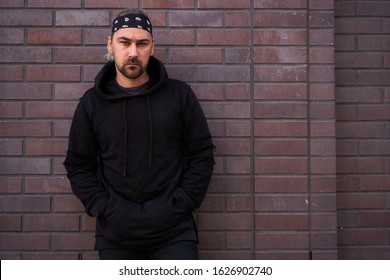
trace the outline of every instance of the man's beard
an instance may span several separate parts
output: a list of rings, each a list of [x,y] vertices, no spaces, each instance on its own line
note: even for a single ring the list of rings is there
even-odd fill
[[[126,61],[125,62],[122,66],[119,67],[117,64],[117,67],[120,73],[124,76],[130,79],[137,79],[145,73],[146,69],[142,64],[141,62],[140,62],[136,59],[130,59]],[[135,64],[133,65],[128,65],[130,64]]]

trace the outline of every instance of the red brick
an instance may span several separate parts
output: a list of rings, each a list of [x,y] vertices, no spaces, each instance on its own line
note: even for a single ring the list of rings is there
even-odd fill
[[[225,160],[226,164],[226,173],[229,174],[250,174],[251,170],[251,161],[249,158],[245,159],[230,158]]]
[[[67,173],[63,164],[65,157],[57,157],[52,160],[53,162],[53,174],[56,175],[66,175]]]
[[[252,226],[252,218],[250,215],[242,214],[234,214],[236,215],[228,214],[202,214],[204,213],[198,215],[198,225],[200,229],[205,230],[250,230]]]
[[[361,138],[368,137],[372,139],[385,137],[384,136],[385,134],[384,125],[379,123],[366,123],[350,122],[347,122],[343,123],[338,123],[337,126],[337,135],[342,138],[351,137]]]
[[[255,84],[255,91],[254,95],[255,99],[264,100],[303,100],[307,98],[307,85],[302,83],[298,84],[293,83],[289,84],[284,83],[282,84],[267,84],[261,83],[263,84]]]
[[[356,10],[357,10],[356,14],[359,16],[375,16],[379,17],[384,16],[388,16],[389,14],[390,8],[390,4],[386,1],[358,1],[356,5]]]
[[[0,2],[0,7],[7,8],[13,8],[11,7],[16,8],[16,7],[23,8],[24,6],[24,0],[5,0]]]
[[[69,180],[65,177],[29,177],[25,178],[25,192],[30,194],[37,193],[45,193],[49,194],[60,193],[71,193],[71,190]]]
[[[247,84],[244,85],[240,84],[226,84],[226,99],[229,100],[249,100],[251,96],[250,95],[250,86]]]
[[[288,212],[307,211],[308,207],[307,196],[301,196],[275,195],[270,194],[270,195],[255,196],[255,210],[265,212],[265,211],[270,212]]]
[[[11,157],[13,158],[0,158],[0,174],[6,175],[15,174],[13,175],[21,174],[25,175],[30,174],[49,174],[51,169],[50,159],[46,158],[17,158]]]
[[[159,1],[151,0],[143,0],[142,3],[142,8],[147,9],[153,9],[151,8],[159,9],[157,8],[166,9],[182,9],[195,8],[195,0],[183,0],[179,2],[172,0]]]
[[[277,140],[265,139],[257,139],[254,144],[256,145],[254,149],[255,155],[259,155],[263,156],[270,155],[285,155],[298,156],[307,154],[307,140],[303,139],[301,140],[275,139]]]
[[[76,102],[33,102],[26,105],[26,117],[29,118],[72,118],[77,104]]]
[[[226,48],[225,51],[225,62],[231,64],[241,64],[246,63],[246,64],[250,63],[251,57],[250,52],[250,48]]]
[[[109,16],[109,12],[104,10],[56,10],[56,26],[107,26],[107,27],[111,24]]]
[[[365,18],[351,17],[347,17],[345,18],[336,18],[335,21],[335,30],[336,34],[341,33],[354,33],[352,34],[361,33],[380,33],[381,31],[381,20],[378,18]]]
[[[221,46],[219,45],[228,46],[250,45],[250,32],[247,30],[240,30],[230,29],[226,30],[210,29],[204,30],[200,29],[198,32],[198,45],[214,45]]]
[[[71,100],[78,101],[87,90],[93,86],[94,85],[88,84],[62,83],[58,83],[57,85],[56,83],[54,90],[54,94],[55,100]]]
[[[200,101],[205,100],[222,100],[223,98],[223,90],[222,85],[218,84],[193,84],[195,85],[191,85],[191,86],[197,97]]]
[[[314,232],[312,236],[312,247],[318,249],[326,249],[328,250],[333,248],[337,251],[338,244],[337,233],[335,232],[327,233],[329,232]]]
[[[314,230],[334,230],[337,224],[337,217],[336,213],[332,214],[326,213],[324,214],[316,214],[312,215],[311,220],[311,225]]]
[[[303,103],[254,103],[255,118],[268,119],[301,119],[307,117],[307,105]]]
[[[255,45],[283,45],[281,46],[288,45],[305,45],[306,43],[307,35],[305,30],[294,30],[284,29],[260,29],[254,31],[254,41]]]
[[[308,234],[296,233],[257,233],[255,237],[256,241],[255,247],[262,250],[271,249],[275,250],[276,249],[280,249],[284,250],[291,249],[307,249],[309,244],[309,238]]]
[[[310,42],[309,42],[311,46],[333,46],[335,43],[335,38],[333,29],[313,29],[309,31],[310,37]],[[342,46],[344,45],[340,44],[336,46]],[[355,41],[351,42],[354,43],[354,42]]]
[[[4,9],[0,11],[0,25],[5,26],[51,26],[52,24],[52,10],[35,10],[31,9],[29,10],[8,10]]]
[[[45,155],[50,156],[50,155],[54,156],[59,155],[65,155],[67,150],[68,142],[67,140],[48,140],[44,139],[46,140],[26,140],[26,151],[26,155],[30,156]]]
[[[336,56],[336,67],[341,68],[377,68],[382,66],[382,55],[378,54],[374,54],[350,53],[337,53]]]
[[[114,8],[116,9],[121,8],[126,9],[130,7],[135,7],[139,4],[137,0],[113,0],[109,1],[101,0],[85,0],[85,7],[88,8]]]
[[[60,0],[29,0],[28,5],[28,7],[35,8],[44,8],[48,7],[57,8],[80,8],[81,6],[81,1],[79,0],[70,0],[65,2]]]
[[[306,12],[294,11],[295,12],[285,11],[276,11],[272,12],[264,11],[259,12],[255,12],[254,17],[254,26],[257,27],[287,27],[285,26],[292,27],[306,27]]]
[[[372,174],[374,175],[361,176],[360,179],[360,189],[363,191],[386,191],[389,189],[390,185],[390,176],[386,175],[378,175]]]
[[[219,250],[224,249],[225,245],[225,239],[226,239],[223,233],[200,233],[199,236],[199,249],[204,250]]]
[[[238,136],[250,136],[250,122],[246,121],[230,121],[226,123],[226,136],[231,136],[229,137]]]
[[[95,238],[93,233],[69,233],[65,234],[56,234],[52,236],[52,249],[57,251],[58,250],[92,250],[94,246]]]
[[[0,102],[0,118],[5,118],[3,119],[12,118],[21,118],[23,113],[22,110],[22,103],[10,102]]]
[[[226,248],[229,249],[235,249],[233,250],[242,249],[249,249],[253,248],[253,238],[252,234],[245,232],[238,232],[236,233],[228,233],[226,236]]]
[[[298,158],[288,158],[282,157],[280,158],[259,158],[255,160],[255,172],[263,174],[306,174],[308,170],[307,167],[307,160]]]
[[[254,7],[257,8],[264,8],[271,9],[269,8],[276,9],[293,9],[306,8],[307,6],[307,1],[305,0],[298,0],[282,1],[262,0],[255,0],[254,3]]]
[[[54,212],[84,212],[85,210],[79,199],[72,194],[68,194],[70,195],[59,195],[55,196],[53,200],[53,204]]]
[[[335,51],[333,47],[317,47],[315,48],[311,48],[310,51],[310,62],[314,64],[315,63],[329,64],[333,64],[335,61]]]
[[[307,68],[302,66],[266,66],[260,65],[255,66],[255,70],[254,77],[255,81],[261,81],[288,82],[302,82],[307,81]]]
[[[313,103],[310,105],[311,115],[310,114],[311,119],[334,119],[335,117],[335,107],[333,102],[320,102],[316,103]]]
[[[157,45],[189,45],[191,46],[195,44],[195,31],[190,29],[176,29],[172,30],[168,29],[158,29],[155,33],[154,35],[155,41]]]
[[[272,214],[256,214],[256,230],[263,231],[289,230],[308,230],[308,216],[304,214],[305,215],[288,215],[282,214],[284,215]]]
[[[23,99],[27,100],[42,99],[51,99],[51,91],[52,93],[51,85],[42,83],[24,83],[26,84],[18,83],[2,83],[0,86],[0,99],[18,99],[22,100]]]
[[[217,1],[211,0],[199,0],[199,8],[204,9],[227,9],[225,8],[234,9],[241,9],[250,8],[250,3],[247,1],[239,1],[221,0]]]
[[[81,33],[81,29],[28,29],[27,34],[27,40],[28,44],[32,45],[36,44],[37,45],[80,45],[82,42]]]
[[[336,97],[335,91],[335,87],[333,83],[323,84],[316,84],[312,83],[310,86],[310,99],[314,101],[327,100],[334,101]]]
[[[26,71],[27,81],[45,81],[49,82],[58,81],[80,81],[80,73],[81,71],[80,66],[71,66],[49,65],[40,65],[42,66],[34,65],[28,65]]]
[[[359,70],[357,73],[357,81],[359,85],[364,85],[373,86],[382,85],[380,86],[390,85],[390,78],[389,80],[390,74],[390,70]]]
[[[219,195],[210,195],[206,196],[199,211],[202,212],[216,212],[223,211],[225,208],[225,199],[223,196]]]
[[[24,216],[24,230],[28,232],[31,231],[46,232],[51,231],[49,232],[56,231],[63,231],[70,232],[79,230],[79,216],[75,216],[53,215],[37,215],[35,216],[29,215]]]
[[[333,27],[334,25],[334,15],[333,11],[312,11],[311,10],[309,19],[310,21],[310,27],[314,27],[319,28],[317,27],[326,28]]]
[[[22,220],[20,215],[1,215],[0,218],[0,231],[5,232],[12,232],[21,231],[22,229]]]
[[[312,121],[310,125],[310,132],[312,137],[334,137],[336,136],[335,127],[335,123],[333,120],[329,121],[325,121],[322,120],[318,121]]]
[[[49,250],[50,246],[50,234],[19,234],[7,235],[3,234],[5,235],[0,235],[0,244],[2,244],[2,250],[5,251],[22,250],[20,251],[33,250]]]
[[[365,227],[389,227],[390,225],[390,212],[383,210],[384,211],[372,213],[374,212],[362,212],[358,214],[359,216],[360,226]]]
[[[254,127],[255,133],[254,131],[255,136],[272,136],[276,137],[291,136],[301,136],[303,137],[307,135],[307,123],[304,121],[280,121],[282,120],[274,121],[262,120],[260,121],[256,121]]]
[[[24,29],[20,28],[0,28],[0,44],[8,45],[12,45],[23,44],[24,42]]]
[[[215,138],[214,143],[217,147],[221,147],[216,151],[216,155],[250,155],[250,141],[246,139],[227,139],[219,140],[221,139],[216,139]]]
[[[0,123],[0,136],[5,137],[31,137],[38,136],[36,137],[45,136],[51,136],[51,126],[50,122],[41,122],[11,121],[4,121]]]
[[[335,81],[335,77],[334,66],[332,65],[328,65],[330,66],[311,66],[310,69],[310,76],[309,78],[311,82],[333,82]]]
[[[13,177],[0,177],[0,192],[1,194],[12,193],[22,193],[22,180],[21,178]]]
[[[263,176],[255,176],[255,192],[258,193],[303,193],[307,192],[308,188],[308,182],[306,176],[276,176],[267,175]]]
[[[385,232],[381,230],[354,229],[344,229],[338,231],[338,243],[341,245],[347,244],[350,245],[355,245],[359,244],[363,245],[367,243],[367,240],[370,240],[370,244],[373,245],[384,245],[385,243]]]
[[[253,206],[253,200],[252,196],[248,195],[230,195],[226,197],[226,210],[232,212],[240,212],[251,211]]]
[[[54,135],[52,136],[59,137],[65,137],[69,136],[70,129],[71,123],[70,121],[64,122],[66,121],[63,121],[59,122],[55,122],[53,123],[54,129]]]
[[[23,67],[19,65],[0,65],[0,81],[21,81],[23,78]]]
[[[226,13],[225,11],[225,17],[226,21],[225,26],[228,27],[249,27],[250,25],[250,14],[247,12],[246,11],[242,12],[241,11],[235,12],[231,12],[227,11]]]
[[[294,48],[288,47],[290,48],[274,47],[268,47],[266,48],[255,48],[254,53],[254,63],[274,63],[272,64],[283,63],[289,64],[298,63],[306,63],[307,59],[306,50],[305,48]]]
[[[375,248],[360,248],[360,253],[359,258],[360,258],[364,260],[386,260],[390,259],[390,251],[386,246],[379,248],[373,247]],[[358,258],[354,258],[357,259],[359,259]]]
[[[250,179],[251,178],[247,176],[245,177],[236,177],[230,176],[218,177],[216,176],[211,179],[211,181],[209,189],[209,193],[221,193],[219,192],[228,193],[246,193],[250,191],[251,184]]]
[[[229,103],[214,102],[216,103],[206,103],[202,104],[202,107],[204,111],[207,118],[214,119],[219,118],[217,119],[224,118],[248,118],[250,115],[250,108],[249,103],[227,102]]]
[[[382,92],[381,88],[375,88],[377,87],[372,88],[350,87],[337,87],[336,91],[337,93],[336,95],[338,104],[339,103],[378,103],[382,102]]]
[[[26,195],[20,196],[4,196],[0,197],[0,206],[1,212],[50,212],[50,196],[24,196]]]
[[[212,63],[218,64],[222,63],[222,48],[199,48],[195,49],[191,48],[171,48],[168,61],[171,63],[200,64],[205,63],[210,64],[214,64]]]
[[[58,64],[64,63],[69,64],[91,63],[95,64],[96,63],[103,63],[106,61],[104,56],[107,51],[106,47],[87,47],[79,48],[75,47],[67,48],[54,48],[54,62]]]
[[[222,27],[223,19],[223,13],[218,11],[184,11],[176,12],[174,11],[169,14],[169,18],[170,26],[175,27],[184,27],[182,26],[189,27]]]
[[[0,156],[13,156],[22,155],[23,151],[23,147],[22,140],[0,140]]]
[[[342,193],[338,195],[337,205],[338,209],[383,209],[385,206],[385,197],[381,194],[375,194],[353,193]]]

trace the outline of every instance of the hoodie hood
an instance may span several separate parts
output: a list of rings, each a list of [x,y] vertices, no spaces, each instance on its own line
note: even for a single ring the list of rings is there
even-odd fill
[[[107,62],[95,78],[95,82],[94,87],[99,95],[103,98],[107,100],[115,100],[127,98],[132,97],[129,93],[122,89],[115,83],[116,70],[115,63],[111,61]],[[166,70],[164,66],[159,60],[152,56],[151,56],[147,67],[147,71],[150,77],[149,85],[136,95],[142,95],[147,94],[154,91],[158,88],[165,83],[168,78]]]

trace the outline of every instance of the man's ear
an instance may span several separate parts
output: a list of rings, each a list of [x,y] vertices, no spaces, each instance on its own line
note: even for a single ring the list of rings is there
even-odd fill
[[[107,49],[110,54],[111,54],[113,53],[111,45],[112,43],[112,37],[110,36],[108,36],[107,41]]]

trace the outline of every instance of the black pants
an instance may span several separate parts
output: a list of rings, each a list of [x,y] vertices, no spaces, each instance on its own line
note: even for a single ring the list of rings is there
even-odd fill
[[[148,250],[114,249],[105,249],[99,250],[99,256],[101,260],[194,260],[198,259],[198,252],[196,243],[192,241],[180,241],[182,242],[177,242],[164,247],[152,250]]]

